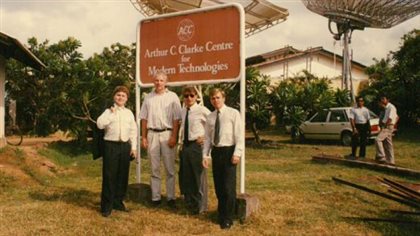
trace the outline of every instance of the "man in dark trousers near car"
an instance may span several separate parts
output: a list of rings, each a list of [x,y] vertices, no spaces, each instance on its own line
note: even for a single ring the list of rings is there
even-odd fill
[[[352,159],[356,159],[356,154],[357,148],[360,144],[359,159],[365,159],[366,153],[366,149],[367,139],[370,132],[370,114],[368,109],[364,105],[364,101],[363,97],[356,97],[357,106],[352,108],[350,112],[350,116],[349,117],[353,132],[351,146],[352,144],[352,152],[349,158]]]
[[[229,229],[233,224],[233,219],[235,210],[236,198],[236,168],[244,151],[244,126],[239,111],[225,105],[225,94],[223,90],[216,88],[210,91],[211,103],[215,109],[207,118],[205,130],[205,138],[203,152],[203,166],[208,169],[210,158],[212,159],[213,173],[213,177],[218,203],[218,218],[221,229]]]

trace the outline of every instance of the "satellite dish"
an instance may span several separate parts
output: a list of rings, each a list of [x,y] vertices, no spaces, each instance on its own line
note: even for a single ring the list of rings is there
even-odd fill
[[[327,17],[329,20],[329,30],[334,35],[334,39],[339,40],[344,36],[343,63],[343,73],[342,88],[348,89],[351,93],[352,99],[354,99],[353,89],[351,79],[351,63],[348,50],[348,46],[351,41],[351,34],[353,30],[362,30],[367,27],[376,28],[389,28],[420,14],[420,0],[389,0],[385,1],[359,0],[338,0],[334,1],[328,0],[302,0],[307,9],[320,15]],[[336,24],[337,31],[335,33],[331,27],[332,23]]]
[[[287,9],[278,6],[266,0],[242,0],[238,1],[216,0],[130,0],[134,7],[142,14],[147,17],[162,14],[182,11],[217,5],[220,4],[236,2],[242,5],[245,11],[245,35],[248,37],[285,21],[289,14]]]

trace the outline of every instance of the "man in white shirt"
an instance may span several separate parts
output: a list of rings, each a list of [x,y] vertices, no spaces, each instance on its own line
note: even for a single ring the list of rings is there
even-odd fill
[[[350,116],[349,117],[353,132],[352,139],[352,152],[350,158],[354,160],[356,156],[357,146],[360,145],[359,156],[360,159],[364,159],[366,154],[366,148],[367,140],[370,130],[370,114],[368,109],[364,105],[364,101],[363,97],[356,97],[357,106],[352,108],[350,112]]]
[[[385,110],[384,115],[380,122],[382,128],[376,139],[376,160],[381,163],[384,163],[394,165],[395,163],[393,146],[392,139],[394,128],[398,120],[397,110],[395,106],[389,102],[389,100],[385,94],[380,97],[380,101]]]
[[[162,156],[163,161],[166,172],[166,184],[167,202],[169,207],[175,208],[175,163],[177,136],[179,127],[179,123],[181,119],[181,106],[178,96],[173,92],[168,90],[166,86],[168,78],[165,73],[156,73],[154,80],[154,90],[146,96],[142,105],[140,113],[142,141],[142,147],[147,149],[151,164],[151,176],[152,204],[158,206],[161,202],[161,185],[160,162]]]
[[[244,126],[240,114],[237,110],[225,105],[225,94],[223,90],[216,88],[210,92],[211,103],[215,109],[207,118],[207,122],[205,128],[205,138],[203,152],[203,166],[207,169],[212,158],[213,173],[213,177],[218,203],[218,216],[221,229],[229,229],[233,224],[233,218],[235,209],[236,197],[236,167],[239,162],[245,148],[244,141]]]
[[[207,189],[206,181],[201,180],[203,169],[202,163],[203,157],[202,146],[204,142],[205,128],[207,117],[211,112],[204,106],[197,104],[197,92],[194,87],[185,87],[183,90],[184,105],[186,106],[182,109],[181,138],[183,144],[181,154],[180,152],[182,171],[182,181],[180,181],[184,193],[186,205],[193,214],[197,214],[201,211],[204,211],[207,207],[203,201],[203,194],[205,194]],[[204,192],[199,190],[204,189]],[[203,182],[204,182],[205,186],[203,186]]]
[[[113,94],[114,104],[111,108],[107,109],[102,113],[97,120],[97,127],[100,129],[105,129],[105,133],[104,137],[105,143],[103,158],[101,205],[101,212],[104,217],[108,217],[113,209],[123,211],[128,211],[123,202],[127,190],[130,161],[130,157],[136,157],[137,139],[137,126],[132,112],[128,109],[124,108],[129,96],[129,91],[127,87],[123,86],[117,86]]]

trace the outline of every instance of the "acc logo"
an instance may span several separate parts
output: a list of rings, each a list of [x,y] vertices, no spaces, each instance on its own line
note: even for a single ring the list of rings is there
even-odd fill
[[[177,34],[178,38],[182,41],[186,41],[190,40],[193,36],[194,35],[195,27],[194,22],[189,19],[184,19],[178,23]]]

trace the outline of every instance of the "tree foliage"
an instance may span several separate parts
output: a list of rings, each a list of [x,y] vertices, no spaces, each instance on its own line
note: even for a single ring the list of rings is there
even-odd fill
[[[109,48],[105,48],[101,54],[96,54],[84,61],[80,52],[81,42],[72,37],[50,45],[47,40],[39,44],[35,37],[28,40],[29,48],[47,67],[43,70],[39,71],[31,69],[16,61],[12,60],[8,62],[6,71],[8,79],[6,84],[7,98],[17,100],[17,122],[25,132],[36,135],[45,136],[59,130],[72,132],[82,143],[86,141],[88,126],[93,126],[97,117],[112,100],[110,96],[114,87],[123,84],[130,86],[134,74],[135,50],[134,46],[124,46],[118,43],[113,45]]]
[[[420,30],[415,29],[402,37],[401,45],[398,51],[392,52],[384,59],[375,59],[375,64],[367,68],[366,71],[370,78],[370,85],[365,89],[361,91],[361,95],[365,96],[369,106],[374,110],[378,110],[376,102],[379,94],[386,94],[397,107],[399,115],[403,123],[414,123],[419,119],[420,115],[420,84]]]
[[[330,86],[330,81],[326,78],[319,78],[315,76],[307,71],[304,71],[297,76],[281,81],[277,86],[273,88],[273,92],[271,97],[273,106],[273,110],[278,125],[290,125],[296,128],[306,119],[322,109],[338,106],[348,106],[350,103],[349,96],[349,92],[345,90],[333,90]]]

